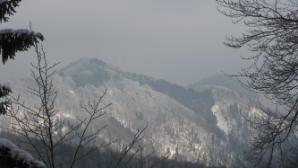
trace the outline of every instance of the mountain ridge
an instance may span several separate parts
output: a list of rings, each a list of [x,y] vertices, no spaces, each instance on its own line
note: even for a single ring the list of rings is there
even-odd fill
[[[108,89],[105,101],[114,103],[102,122],[94,124],[99,127],[106,123],[110,125],[104,133],[100,137],[105,139],[109,136],[109,132],[118,139],[122,140],[124,144],[129,142],[135,131],[148,125],[144,138],[143,144],[148,152],[152,152],[156,155],[162,157],[167,155],[171,158],[175,157],[178,151],[182,159],[192,161],[199,160],[208,165],[220,166],[225,165],[229,167],[235,166],[243,163],[241,152],[246,149],[247,133],[246,122],[242,117],[240,113],[248,113],[254,109],[248,105],[250,101],[246,94],[242,96],[235,90],[230,89],[225,86],[215,87],[205,82],[207,87],[202,87],[186,88],[172,83],[162,79],[157,79],[144,75],[122,71],[118,68],[97,59],[89,59],[83,58],[61,69],[54,77],[54,81],[58,94],[56,105],[58,111],[74,118],[78,118],[82,117],[79,104],[83,101],[101,96],[103,90]],[[18,93],[22,93],[26,90],[24,86],[28,86],[32,85],[32,81],[28,80],[20,80],[11,82],[12,88]],[[25,93],[26,100],[35,103],[34,98]]]
[[[212,97],[209,96],[210,94],[208,90],[200,91],[195,90],[191,88],[185,88],[176,84],[167,81],[162,79],[158,79],[151,77],[145,75],[127,72],[124,72],[119,69],[96,58],[84,58],[77,61],[58,72],[61,75],[70,77],[79,87],[87,84],[91,84],[96,86],[100,86],[104,83],[103,81],[111,80],[116,81],[122,80],[125,78],[138,82],[142,85],[147,85],[153,89],[164,94],[165,94],[181,103],[192,110],[203,115],[207,118],[208,122],[203,124],[211,123],[216,124],[216,119],[211,115],[211,111],[209,110],[202,111],[202,109],[208,109],[203,106],[211,106],[213,103]],[[202,104],[199,103],[202,102],[202,99],[207,100]],[[216,128],[212,128],[219,132],[221,131]],[[80,81],[87,81],[87,83],[83,83]],[[85,77],[83,79],[79,78],[83,76]],[[89,69],[85,69],[86,66]]]

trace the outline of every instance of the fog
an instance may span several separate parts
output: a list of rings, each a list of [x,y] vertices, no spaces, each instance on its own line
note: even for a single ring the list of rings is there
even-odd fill
[[[225,17],[217,11],[215,1],[211,0],[84,0],[28,0],[22,2],[15,15],[11,18],[9,23],[1,24],[2,27],[23,28],[28,28],[30,21],[35,30],[43,33],[46,39],[43,43],[48,57],[51,62],[61,61],[60,68],[82,57],[99,58],[126,71],[141,73],[168,80],[179,84],[186,85],[208,76],[220,73],[237,73],[245,63],[240,57],[245,56],[248,52],[231,49],[223,45],[226,36],[237,34],[243,30],[236,25],[232,24],[231,19]],[[0,67],[0,74],[2,79],[9,79],[29,76],[30,68],[29,63],[34,60],[34,55],[32,51],[19,53],[14,61],[10,60],[5,65]]]

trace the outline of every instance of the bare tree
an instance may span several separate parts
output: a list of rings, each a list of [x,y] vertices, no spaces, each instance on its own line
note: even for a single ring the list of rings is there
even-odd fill
[[[128,166],[132,160],[133,159],[138,155],[140,156],[141,162],[142,163],[144,162],[143,153],[143,147],[139,142],[143,139],[145,130],[146,130],[147,126],[140,130],[137,130],[129,144],[123,146],[122,151],[121,149],[120,154],[115,163],[114,168],[123,167],[128,167]]]
[[[57,166],[58,149],[64,144],[73,146],[74,151],[73,151],[69,165],[70,168],[74,167],[79,160],[89,154],[92,151],[89,151],[82,153],[83,146],[89,145],[96,140],[97,136],[104,127],[91,129],[92,123],[102,117],[106,113],[106,109],[112,104],[110,103],[104,104],[103,99],[106,94],[105,90],[103,95],[93,100],[89,100],[86,105],[81,105],[82,111],[87,114],[73,122],[69,122],[59,119],[60,112],[55,107],[55,102],[57,95],[57,91],[55,90],[52,77],[55,73],[54,69],[57,64],[49,65],[46,58],[46,54],[43,49],[42,45],[35,45],[35,50],[37,57],[37,63],[32,65],[32,75],[35,85],[28,88],[30,94],[36,97],[39,103],[35,106],[26,104],[26,102],[22,101],[20,97],[11,97],[13,105],[8,114],[13,120],[12,121],[13,128],[18,135],[24,137],[26,144],[30,145],[36,155],[50,168],[56,168]],[[66,126],[67,130],[63,130],[61,129]]]
[[[247,47],[256,54],[245,58],[251,61],[251,66],[243,69],[239,76],[244,78],[244,83],[249,87],[265,95],[275,103],[284,106],[278,110],[273,110],[263,109],[266,115],[254,121],[255,126],[258,130],[258,133],[253,140],[251,148],[259,153],[258,161],[266,160],[266,166],[271,168],[274,157],[279,157],[281,163],[285,161],[286,156],[288,160],[294,152],[286,153],[290,148],[297,150],[297,139],[298,109],[298,30],[298,0],[216,0],[220,11],[225,15],[232,18],[235,23],[242,23],[249,29],[239,37],[229,37],[225,44],[230,47],[236,48]]]

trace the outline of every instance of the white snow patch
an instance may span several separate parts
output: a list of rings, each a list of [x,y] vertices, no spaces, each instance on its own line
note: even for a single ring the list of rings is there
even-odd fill
[[[63,126],[61,130],[63,134],[67,133],[69,130],[69,128],[65,126]]]
[[[72,115],[72,114],[64,112],[59,112],[56,117],[59,119],[63,118],[74,119],[76,118]]]
[[[113,96],[113,93],[111,89],[110,88],[107,92],[108,95]]]
[[[249,117],[253,118],[257,117],[255,118],[261,118],[266,116],[266,114],[259,109],[258,109],[254,107],[250,109]]]
[[[75,94],[74,90],[69,90],[69,93],[73,95],[75,95]]]
[[[228,134],[229,130],[228,125],[226,120],[223,116],[219,105],[216,104],[212,106],[211,109],[211,110],[216,117],[217,121],[217,126],[221,129],[227,134]]]

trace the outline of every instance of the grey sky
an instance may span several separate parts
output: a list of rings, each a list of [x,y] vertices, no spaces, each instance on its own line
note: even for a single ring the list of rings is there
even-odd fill
[[[117,66],[124,70],[138,73],[142,73],[156,77],[165,79],[185,85],[205,77],[222,72],[232,73],[239,71],[243,61],[239,58],[246,53],[225,47],[222,43],[228,34],[238,34],[242,31],[239,27],[232,24],[230,19],[223,16],[216,10],[215,0],[83,0],[24,0],[8,24],[2,25],[0,27],[28,27],[30,20],[33,25],[33,29],[41,32],[46,36],[45,47],[50,61],[62,61],[61,67],[81,57],[95,57]],[[31,51],[26,53],[20,53],[15,61],[10,61],[4,66],[0,65],[0,74],[3,79],[25,76],[29,75],[29,62],[34,60],[34,55]]]

